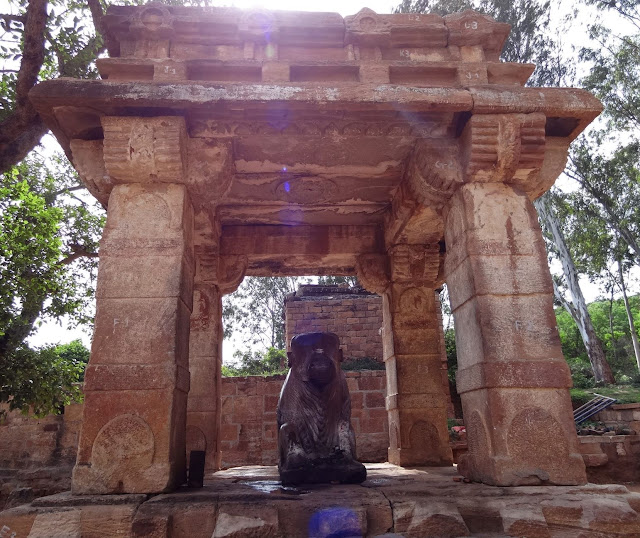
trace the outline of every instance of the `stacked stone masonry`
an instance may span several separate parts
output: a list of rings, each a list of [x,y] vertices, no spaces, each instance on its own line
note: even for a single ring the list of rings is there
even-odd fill
[[[7,413],[0,422],[0,509],[16,504],[21,504],[37,497],[70,490],[72,469],[76,459],[79,434],[82,422],[82,404],[65,406],[64,415],[51,415],[41,418],[26,416],[17,411],[10,412],[5,404],[0,409]]]
[[[553,293],[543,243],[532,201],[549,189],[564,167],[570,142],[601,112],[601,103],[581,89],[524,87],[535,66],[498,61],[510,27],[471,10],[446,16],[407,14],[379,15],[366,8],[346,19],[335,13],[244,11],[231,8],[200,9],[151,3],[145,6],[111,6],[103,23],[110,57],[97,60],[102,80],[56,79],[38,85],[29,93],[33,105],[60,142],[90,191],[109,209],[101,247],[95,339],[85,385],[86,403],[72,490],[77,493],[157,493],[174,487],[184,478],[186,446],[204,446],[214,462],[221,450],[220,299],[248,275],[356,275],[366,289],[383,296],[383,355],[387,376],[386,408],[389,425],[389,461],[402,464],[451,464],[446,423],[449,396],[443,390],[439,310],[434,293],[446,280],[453,303],[459,363],[458,381],[469,439],[469,454],[461,468],[468,477],[495,485],[584,483],[586,477],[572,425],[568,369],[563,361],[553,314]],[[556,448],[545,442],[551,427]]]
[[[299,290],[285,301],[285,319],[286,341],[290,342],[293,336],[306,332],[332,332],[338,335],[345,360],[369,358],[382,362],[382,300],[380,296],[369,293],[364,290],[354,293],[349,290],[335,286],[301,286]]]

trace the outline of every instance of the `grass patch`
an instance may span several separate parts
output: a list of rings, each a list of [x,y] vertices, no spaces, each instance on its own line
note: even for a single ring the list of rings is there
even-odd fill
[[[626,384],[622,385],[610,385],[586,389],[582,388],[575,388],[571,389],[571,397],[574,408],[584,404],[594,398],[594,393],[617,399],[619,403],[623,404],[630,403],[636,403],[640,402],[640,384]]]

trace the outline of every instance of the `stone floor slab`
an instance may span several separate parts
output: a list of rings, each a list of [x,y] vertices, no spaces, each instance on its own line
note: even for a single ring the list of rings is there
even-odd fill
[[[455,468],[403,468],[388,464],[367,464],[368,479],[360,485],[316,485],[301,487],[281,487],[276,467],[252,466],[230,469],[207,475],[204,488],[153,496],[131,495],[73,496],[67,493],[50,496],[0,513],[0,528],[6,526],[20,538],[43,536],[127,536],[151,538],[272,537],[321,537],[354,535],[372,537],[476,536],[585,537],[640,536],[640,495],[621,485],[495,487],[460,481]]]

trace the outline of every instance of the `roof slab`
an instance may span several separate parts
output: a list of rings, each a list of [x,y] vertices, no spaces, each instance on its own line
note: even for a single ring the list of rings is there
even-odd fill
[[[398,243],[438,243],[444,235],[440,210],[458,186],[468,181],[501,181],[519,186],[533,199],[548,190],[564,167],[568,145],[601,111],[601,104],[587,92],[577,89],[524,87],[535,66],[498,61],[510,27],[471,11],[447,16],[410,14],[380,15],[366,9],[346,19],[335,13],[249,11],[227,8],[193,8],[148,4],[144,6],[111,6],[107,18],[109,57],[97,60],[101,80],[56,79],[33,88],[31,99],[92,192],[106,207],[111,188],[118,183],[170,182],[187,184],[196,211],[209,215],[223,230],[222,252],[251,255],[249,274],[352,273],[357,253],[379,251]],[[308,257],[310,239],[327,245],[323,257]]]

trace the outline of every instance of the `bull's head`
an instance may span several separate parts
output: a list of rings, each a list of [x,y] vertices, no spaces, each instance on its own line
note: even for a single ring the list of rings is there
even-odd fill
[[[339,338],[335,333],[315,332],[313,333],[303,333],[294,337],[291,342],[291,350],[288,354],[289,362],[293,374],[303,381],[312,383],[318,387],[322,387],[332,382],[340,368],[340,363],[343,359],[342,351],[339,346]]]

